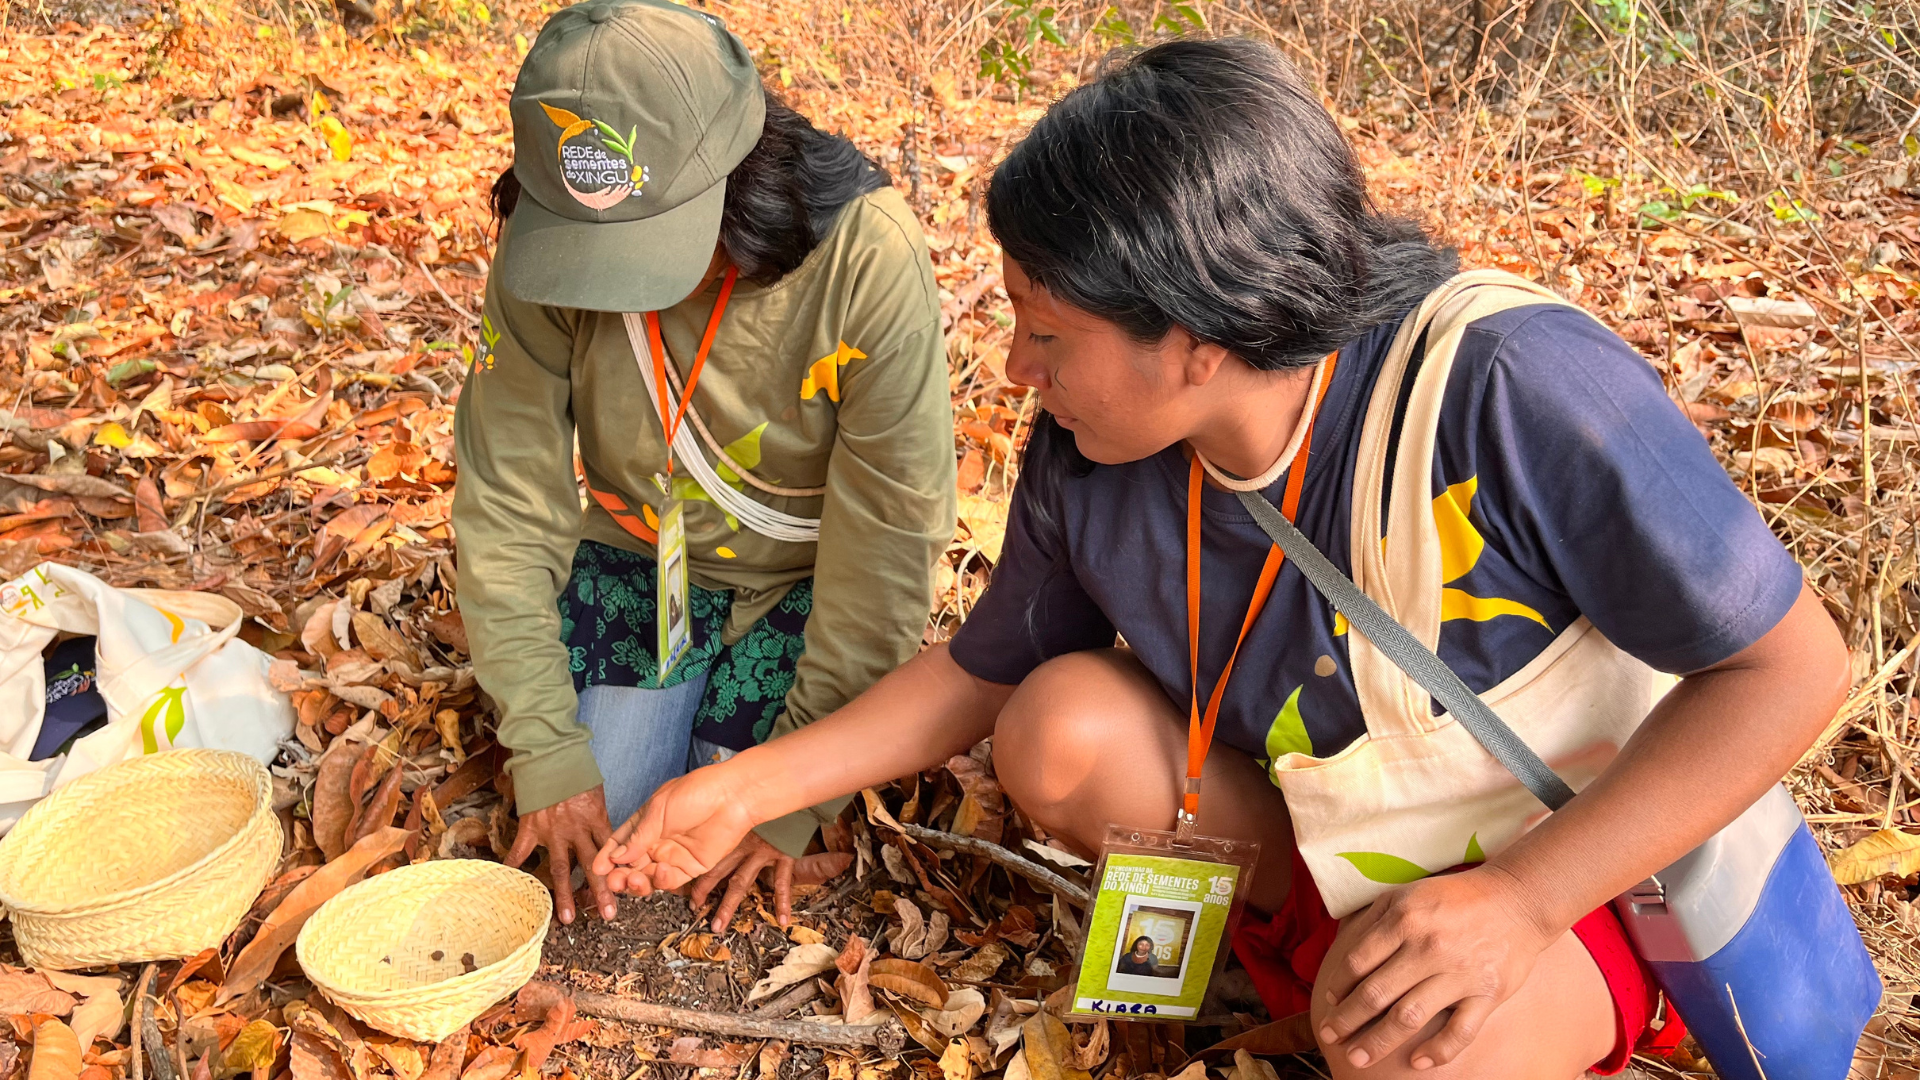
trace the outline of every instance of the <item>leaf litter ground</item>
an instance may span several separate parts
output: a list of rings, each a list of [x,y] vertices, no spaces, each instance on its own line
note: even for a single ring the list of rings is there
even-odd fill
[[[9,7],[0,59],[0,570],[10,576],[50,557],[86,567],[118,584],[219,591],[241,605],[301,716],[274,792],[290,839],[286,860],[238,933],[217,953],[77,984],[66,974],[0,971],[0,1007],[16,1039],[0,1043],[0,1079],[135,1076],[131,1039],[145,1039],[144,1076],[477,1080],[567,1070],[581,1076],[772,1074],[825,1079],[1172,1073],[1186,1054],[1161,1028],[1055,1028],[1039,1010],[1064,981],[1070,954],[1054,900],[1023,876],[907,839],[891,824],[928,825],[1041,859],[1048,838],[1000,798],[982,755],[885,787],[833,840],[857,859],[853,881],[806,892],[794,938],[770,926],[758,895],[725,935],[712,936],[680,897],[622,901],[622,919],[552,928],[537,983],[437,1048],[379,1036],[309,991],[285,947],[296,912],[400,861],[501,855],[514,830],[491,717],[468,660],[450,526],[452,408],[479,339],[473,316],[491,256],[484,190],[512,153],[504,95],[546,8],[457,0],[341,5],[345,21],[228,5]],[[1615,134],[1563,100],[1523,113],[1414,116],[1385,96],[1344,118],[1381,202],[1441,227],[1468,262],[1542,278],[1601,316],[1644,352],[1796,555],[1855,649],[1855,694],[1792,781],[1839,870],[1890,991],[1869,1041],[1886,1069],[1912,1060],[1920,863],[1912,837],[1920,789],[1909,707],[1920,617],[1915,392],[1920,211],[1903,165],[1865,153],[1803,179],[1729,179],[1737,197],[1681,212]],[[806,0],[737,7],[714,2],[796,104],[827,127],[845,131],[892,171],[926,222],[949,335],[961,509],[926,636],[943,639],[978,597],[995,560],[1031,399],[1003,376],[1010,322],[979,200],[992,163],[1055,95],[1091,71],[1092,47],[1038,46],[1034,96],[963,70],[995,19],[955,2],[945,54],[916,45],[930,28],[884,3],[829,13]],[[579,1018],[554,986],[718,1013],[892,1017],[891,1045],[849,1052]],[[818,944],[839,962],[753,1002],[753,988],[786,958]],[[1242,981],[1215,1004],[1226,1032],[1260,1017]],[[977,995],[981,1012],[949,1039],[941,996]],[[130,1031],[98,1021],[141,985]],[[1285,34],[1209,7],[1222,29]]]

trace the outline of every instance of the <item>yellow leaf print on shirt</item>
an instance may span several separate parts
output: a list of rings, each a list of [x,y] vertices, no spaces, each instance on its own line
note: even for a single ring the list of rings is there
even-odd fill
[[[1274,720],[1265,738],[1265,748],[1269,760],[1276,760],[1285,754],[1296,753],[1312,756],[1313,748],[1299,708],[1299,701],[1304,685],[1292,691]]]
[[[848,345],[842,340],[838,344],[835,352],[814,362],[800,388],[800,397],[804,400],[811,400],[824,389],[830,400],[837,403],[840,399],[839,368],[855,359],[865,359],[867,354]]]
[[[1470,520],[1471,502],[1477,490],[1477,475],[1450,486],[1432,501],[1435,524],[1441,548],[1442,584],[1458,580],[1474,568],[1485,548],[1484,539]],[[1458,619],[1485,621],[1504,615],[1529,618],[1551,631],[1551,627],[1537,611],[1516,601],[1495,597],[1477,597],[1457,588],[1442,588],[1442,622]]]

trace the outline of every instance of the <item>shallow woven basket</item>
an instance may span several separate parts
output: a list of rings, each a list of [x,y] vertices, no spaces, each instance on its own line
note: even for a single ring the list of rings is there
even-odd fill
[[[295,954],[310,980],[349,1013],[384,1032],[421,1041],[440,1042],[524,984],[538,967],[553,901],[546,887],[532,875],[494,863],[477,860],[440,860],[401,867],[350,887],[323,905],[300,930]]]
[[[188,957],[221,944],[240,922],[274,870],[281,855],[282,831],[271,804],[271,779],[262,764],[240,752],[182,748],[125,761],[76,778],[32,806],[0,843],[0,899],[10,914],[22,959],[31,967],[63,969]]]

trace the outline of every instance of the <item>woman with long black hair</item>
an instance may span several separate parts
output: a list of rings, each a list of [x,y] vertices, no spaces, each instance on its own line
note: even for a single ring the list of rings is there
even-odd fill
[[[1056,104],[997,169],[987,203],[1017,324],[1006,370],[1047,410],[1030,441],[993,583],[960,631],[809,729],[665,785],[595,860],[616,888],[643,893],[707,872],[759,820],[929,766],[991,734],[997,774],[1016,804],[1051,833],[1091,856],[1114,825],[1258,841],[1263,850],[1234,947],[1275,1018],[1306,1012],[1336,1076],[1571,1077],[1621,1070],[1635,1048],[1681,1031],[1610,901],[1719,831],[1775,785],[1825,727],[1846,692],[1848,662],[1837,632],[1793,563],[1638,354],[1587,314],[1516,277],[1456,271],[1454,254],[1372,205],[1353,154],[1317,96],[1270,46],[1230,41],[1166,43],[1125,57]],[[1269,537],[1280,516],[1512,725],[1578,797],[1552,815],[1373,641],[1356,631]]]
[[[709,14],[655,0],[591,0],[556,13],[528,52],[512,96],[516,161],[493,191],[502,234],[486,295],[482,351],[464,384],[455,425],[460,475],[453,516],[459,543],[462,611],[480,685],[496,700],[521,826],[509,862],[546,848],[561,921],[574,917],[572,874],[662,781],[823,717],[914,654],[926,623],[932,566],[951,536],[955,500],[951,410],[936,288],[921,231],[885,173],[844,138],[820,131],[762,86],[745,46]],[[731,906],[766,869],[785,920],[793,878],[819,880],[845,864],[843,855],[800,856],[833,804],[760,825],[697,892],[732,874]],[[614,898],[590,874],[593,906],[611,917]]]

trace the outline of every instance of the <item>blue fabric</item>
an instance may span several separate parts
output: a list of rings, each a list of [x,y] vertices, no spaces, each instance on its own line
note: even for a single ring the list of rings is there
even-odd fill
[[[57,645],[44,660],[45,706],[42,723],[28,760],[45,760],[64,752],[76,738],[104,725],[107,713],[106,704],[96,685],[95,637],[85,636],[70,639]]]
[[[1583,613],[1619,646],[1661,670],[1687,673],[1723,660],[1760,638],[1782,618],[1802,587],[1800,569],[1713,457],[1704,439],[1670,400],[1652,367],[1624,342],[1577,311],[1538,304],[1475,322],[1463,338],[1443,400],[1430,491],[1457,505],[1484,547],[1458,553],[1455,607],[1471,614],[1443,621],[1437,653],[1477,693],[1515,673]],[[1016,489],[1005,545],[989,588],[951,644],[953,658],[978,678],[1013,685],[1053,655],[1113,645],[1117,631],[1173,701],[1185,706],[1189,693],[1184,565],[1187,465],[1177,445],[1142,461],[1103,467],[1062,482],[1063,551],[1035,536],[1029,487]],[[1297,714],[1317,757],[1334,755],[1364,732],[1343,633],[1330,606],[1289,562],[1249,636],[1222,705],[1217,739],[1262,759],[1271,733],[1286,747],[1282,714]],[[1363,415],[1398,320],[1345,345],[1316,423],[1296,524],[1342,572],[1350,575],[1351,484]],[[1230,652],[1270,542],[1232,494],[1207,487],[1203,497],[1201,695],[1204,701]],[[1264,493],[1277,505],[1285,478]]]
[[[1802,825],[1785,845],[1745,926],[1713,956],[1694,962],[1649,962],[1659,982],[1720,1075],[1728,1080],[1845,1080],[1857,1045],[1881,998],[1882,986],[1847,906],[1811,833]]]
[[[604,792],[609,818],[616,827],[633,814],[660,785],[687,772],[694,720],[705,688],[706,676],[701,674],[664,689],[648,689],[601,684],[588,687],[579,694],[578,720],[591,731],[591,748],[604,780]]]

